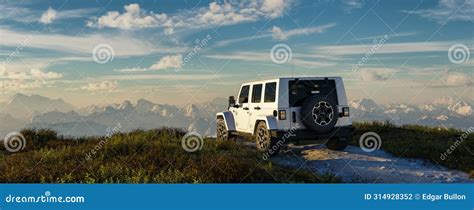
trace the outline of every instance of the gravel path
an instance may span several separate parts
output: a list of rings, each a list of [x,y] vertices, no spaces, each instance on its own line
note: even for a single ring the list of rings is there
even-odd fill
[[[305,169],[310,170],[318,174],[332,173],[341,178],[343,182],[368,183],[464,183],[468,182],[473,183],[474,179],[469,179],[469,175],[463,172],[454,170],[450,170],[427,161],[418,159],[398,158],[386,152],[381,150],[368,153],[362,151],[359,147],[349,146],[343,151],[333,151],[326,148],[322,145],[309,145],[301,146],[289,145],[287,150],[271,160],[278,164],[289,167]]]

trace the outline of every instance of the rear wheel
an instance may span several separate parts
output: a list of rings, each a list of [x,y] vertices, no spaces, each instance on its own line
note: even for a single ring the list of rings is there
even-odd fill
[[[236,138],[236,136],[228,132],[227,128],[223,119],[217,119],[216,132],[217,136],[217,140],[224,140],[222,141],[235,140]]]
[[[263,122],[259,122],[257,126],[255,138],[256,138],[256,146],[259,151],[262,152],[266,153],[271,156],[277,155],[279,151],[280,147],[280,146],[276,145],[277,141],[277,139],[272,137],[270,132],[267,127],[265,122],[261,121]]]
[[[343,137],[339,137],[337,138],[333,138],[328,140],[325,145],[326,145],[327,148],[331,150],[339,151],[343,150],[347,147],[349,142],[349,138]]]

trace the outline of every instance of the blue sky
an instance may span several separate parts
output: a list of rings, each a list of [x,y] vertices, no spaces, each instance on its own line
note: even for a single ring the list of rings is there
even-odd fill
[[[474,2],[459,0],[438,0],[363,1],[359,0],[337,1],[324,0],[308,1],[299,0],[203,1],[71,1],[20,1],[0,0],[0,101],[5,100],[15,93],[38,94],[54,98],[61,98],[78,106],[113,103],[144,98],[160,103],[184,104],[204,102],[214,98],[235,95],[241,82],[290,75],[325,76],[343,76],[350,99],[370,98],[380,103],[425,103],[441,97],[449,97],[465,101],[473,101]],[[288,54],[272,54],[275,45]]]

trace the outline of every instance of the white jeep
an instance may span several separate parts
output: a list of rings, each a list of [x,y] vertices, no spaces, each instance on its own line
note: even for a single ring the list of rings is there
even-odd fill
[[[271,156],[277,154],[280,147],[285,143],[303,140],[326,140],[326,147],[333,150],[341,150],[345,149],[352,136],[354,130],[349,115],[349,109],[342,78],[338,77],[290,77],[243,83],[236,102],[233,96],[229,96],[229,104],[228,111],[216,113],[217,133],[217,139],[222,140],[234,139],[238,135],[251,135],[255,137],[257,149]]]

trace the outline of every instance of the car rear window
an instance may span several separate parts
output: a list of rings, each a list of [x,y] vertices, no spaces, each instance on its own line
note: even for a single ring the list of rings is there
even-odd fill
[[[318,94],[332,99],[338,103],[337,99],[336,86],[334,80],[326,80],[320,79],[322,80],[293,80],[289,81],[289,103],[290,107],[297,107],[301,106],[308,97],[314,94]]]
[[[276,82],[272,82],[270,83],[266,83],[265,86],[264,102],[275,102],[276,92]]]
[[[255,84],[257,85],[253,85],[252,92],[252,98],[251,102],[254,103],[259,103],[261,102],[262,84]]]

